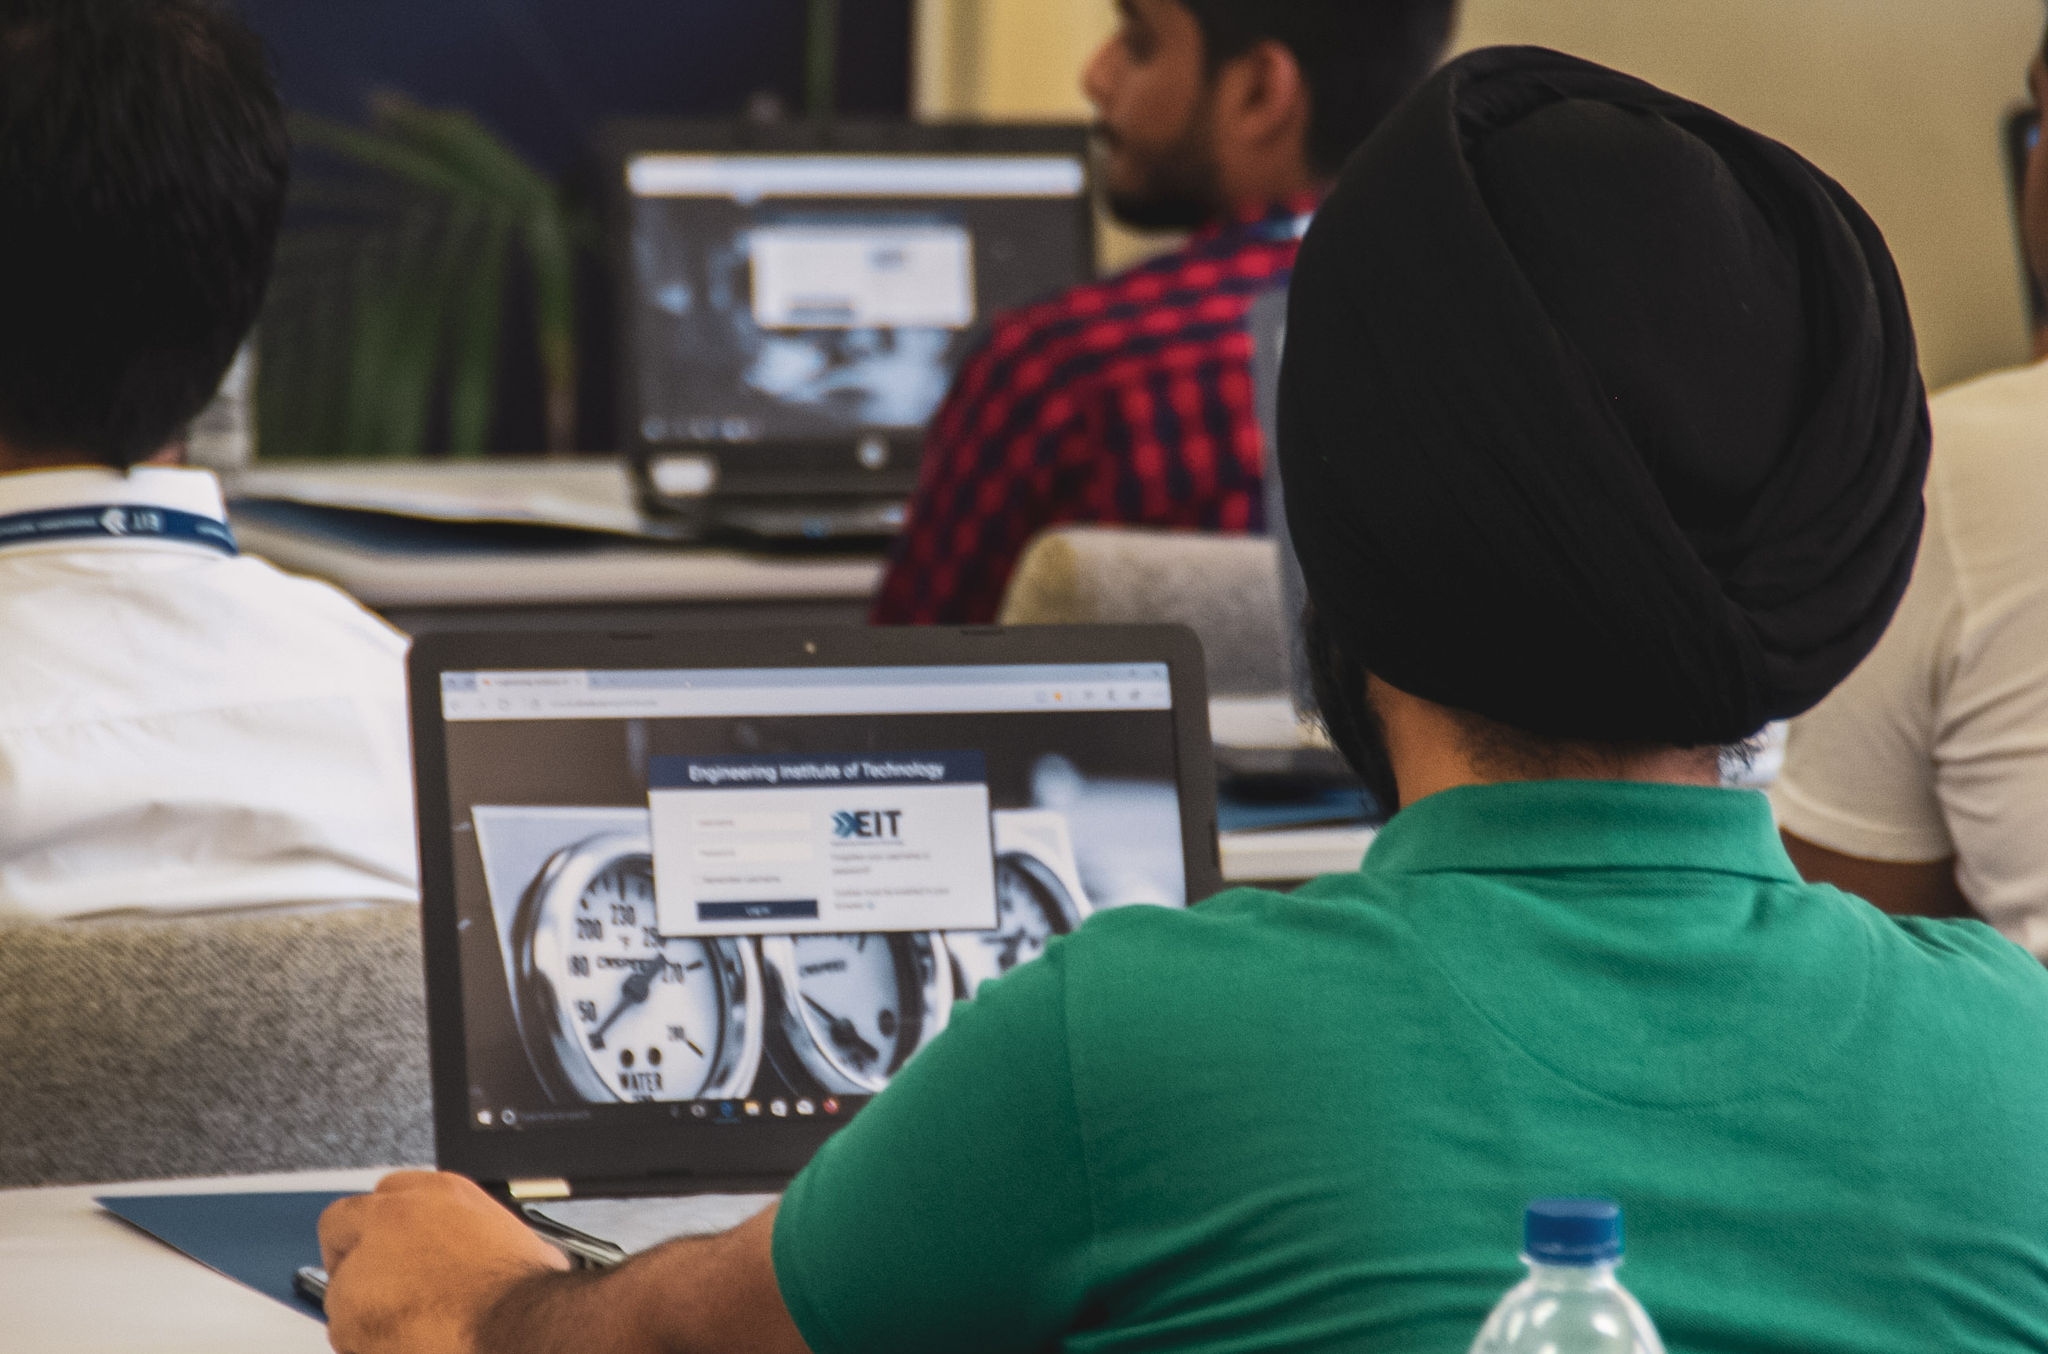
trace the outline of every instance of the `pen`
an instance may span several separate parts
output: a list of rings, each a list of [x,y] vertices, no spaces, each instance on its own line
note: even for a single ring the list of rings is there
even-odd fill
[[[315,1304],[323,1307],[330,1279],[327,1272],[323,1267],[307,1265],[296,1268],[294,1275],[293,1287],[299,1294]]]

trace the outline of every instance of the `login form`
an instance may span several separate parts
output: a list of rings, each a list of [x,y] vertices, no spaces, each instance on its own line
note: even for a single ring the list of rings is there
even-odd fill
[[[696,757],[656,756],[649,763],[652,857],[659,932],[687,936],[978,930],[997,926],[989,796],[984,755],[977,751]]]

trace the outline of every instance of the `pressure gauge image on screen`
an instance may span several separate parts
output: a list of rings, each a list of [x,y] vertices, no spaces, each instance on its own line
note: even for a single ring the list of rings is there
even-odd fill
[[[807,1080],[828,1094],[877,1094],[910,1057],[944,1027],[954,996],[951,968],[940,937],[930,933],[862,933],[762,937],[760,947],[775,1017],[774,1062],[794,1084]]]
[[[742,939],[663,937],[657,929],[650,844],[646,833],[599,834],[553,854],[527,888],[514,923],[515,1005],[523,1039],[538,1075],[557,1101],[600,1103],[738,1098],[751,1089],[762,1054],[763,1002],[759,965],[751,946]]]
[[[1073,932],[1093,910],[1080,881],[1066,820],[1057,810],[1004,810],[992,814],[997,924],[993,930],[947,932],[944,940],[956,968],[956,985],[962,997],[973,997],[984,983],[1041,954],[1053,936]]]

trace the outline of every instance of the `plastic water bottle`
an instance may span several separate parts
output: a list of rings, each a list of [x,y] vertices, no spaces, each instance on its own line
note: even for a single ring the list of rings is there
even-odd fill
[[[1623,1253],[1620,1207],[1612,1201],[1553,1197],[1532,1202],[1526,1212],[1524,1261],[1531,1267],[1529,1277],[1508,1292],[1492,1312],[1470,1349],[1470,1354],[1665,1354],[1659,1337],[1646,1312],[1616,1279],[1615,1272]]]

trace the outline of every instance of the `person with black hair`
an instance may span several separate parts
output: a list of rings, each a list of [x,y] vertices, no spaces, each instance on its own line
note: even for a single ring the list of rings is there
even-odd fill
[[[1097,112],[1098,186],[1113,217],[1139,228],[1195,231],[1190,243],[1124,273],[996,318],[985,342],[965,362],[926,436],[918,487],[871,615],[877,624],[991,622],[1018,557],[1035,533],[1062,522],[1110,523],[1239,532],[1262,529],[1262,444],[1253,405],[1247,313],[1259,294],[1285,285],[1299,239],[1318,197],[1354,148],[1441,59],[1455,14],[1455,0],[1119,0],[1120,27],[1087,67],[1082,86]]]
[[[1467,54],[1432,80],[1353,157],[1306,237],[1292,287],[1279,442],[1288,517],[1314,611],[1311,649],[1333,737],[1398,810],[1360,865],[1287,894],[1236,889],[1186,909],[1116,908],[982,990],[760,1217],[721,1237],[669,1243],[602,1277],[577,1276],[475,1187],[447,1176],[402,1175],[324,1215],[332,1340],[341,1351],[757,1351],[761,1354],[988,1354],[1065,1349],[1316,1354],[1464,1349],[1516,1271],[1517,1220],[1535,1196],[1615,1197],[1629,1216],[1630,1284],[1672,1350],[1868,1354],[2048,1349],[2048,971],[1981,924],[1894,918],[1793,870],[1762,794],[1720,787],[1722,750],[1819,701],[1877,642],[1911,575],[1930,440],[1905,293],[1880,232],[1848,193],[1786,147],[1644,82],[1547,50],[1510,48]]]
[[[261,44],[219,0],[0,0],[0,913],[55,918],[113,909],[196,909],[295,902],[415,900],[402,638],[337,591],[238,554],[215,477],[180,465],[184,428],[208,402],[259,312],[278,232],[289,164],[283,117]]]

